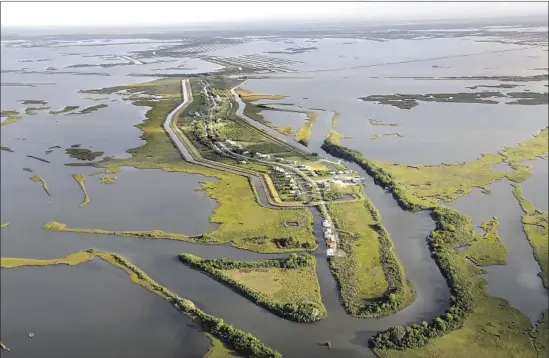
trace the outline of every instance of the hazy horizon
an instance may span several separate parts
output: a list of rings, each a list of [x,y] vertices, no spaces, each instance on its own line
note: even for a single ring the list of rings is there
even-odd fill
[[[153,3],[149,2],[123,3],[82,3],[74,2],[44,3],[2,3],[1,26],[6,29],[15,28],[37,29],[42,28],[130,28],[134,27],[151,28],[180,26],[219,26],[237,23],[251,25],[260,25],[264,23],[327,21],[347,20],[352,21],[433,21],[439,19],[454,20],[485,18],[531,16],[529,15],[547,16],[548,8],[547,3],[537,2],[452,2],[448,1],[421,3],[407,2],[367,3],[305,2],[281,3],[263,2],[231,3],[227,2],[203,3]]]

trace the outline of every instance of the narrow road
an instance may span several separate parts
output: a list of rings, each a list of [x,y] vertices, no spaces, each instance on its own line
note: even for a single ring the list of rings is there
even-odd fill
[[[247,176],[255,185],[260,201],[261,205],[271,208],[278,208],[269,203],[267,199],[266,188],[261,183],[259,177],[244,173],[221,166],[211,164],[196,160],[191,153],[184,142],[185,136],[177,126],[176,120],[179,113],[185,109],[192,101],[192,93],[190,90],[190,81],[187,79],[181,81],[183,101],[173,110],[168,114],[164,123],[163,127],[182,156],[186,161],[213,169],[226,171],[234,174]],[[296,168],[279,163],[274,163],[257,159],[256,161],[263,164],[280,166],[292,171],[301,176],[311,184],[313,189],[319,197],[320,201],[316,203],[323,218],[333,225],[333,221],[327,209],[325,201],[321,199],[321,194],[317,183]],[[334,229],[336,248],[339,248],[339,239],[337,234]],[[233,156],[241,156],[223,147],[226,151],[230,152]],[[287,206],[287,208],[302,208],[302,206]],[[249,160],[251,159],[245,156],[245,159]],[[261,202],[263,198],[265,202]],[[234,91],[230,91],[234,94]]]

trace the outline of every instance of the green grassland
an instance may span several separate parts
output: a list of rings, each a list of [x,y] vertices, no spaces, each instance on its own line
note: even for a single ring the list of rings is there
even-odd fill
[[[531,245],[534,251],[534,255],[540,266],[541,270],[540,275],[546,288],[549,288],[549,240],[548,235],[549,217],[549,213],[536,208],[531,202],[522,195],[522,191],[520,185],[514,183],[513,193],[519,202],[524,213],[522,220],[524,226],[524,230]]]
[[[328,205],[328,209],[332,215],[340,240],[340,249],[346,253],[342,256],[335,256],[330,258],[330,266],[339,284],[341,298],[346,311],[353,316],[362,317],[376,317],[390,314],[407,306],[413,302],[414,298],[413,289],[407,280],[404,271],[395,254],[392,241],[382,223],[380,214],[367,197],[358,201],[342,203],[332,203]]]
[[[3,117],[7,117],[1,123],[0,121],[0,126],[8,125],[9,124],[21,119],[22,118],[21,114],[17,111],[13,110],[2,110],[0,114]]]
[[[391,192],[401,207],[409,211],[430,210],[437,227],[430,235],[428,241],[431,254],[446,279],[451,292],[450,308],[442,315],[428,322],[423,322],[406,327],[396,326],[375,335],[368,341],[379,357],[437,357],[444,356],[467,357],[533,357],[546,356],[549,352],[537,352],[532,344],[530,335],[542,333],[532,331],[529,319],[503,299],[491,296],[486,292],[486,279],[476,276],[483,272],[465,260],[467,252],[458,252],[458,248],[471,245],[476,239],[471,218],[463,215],[456,211],[438,204],[438,200],[451,200],[467,193],[474,186],[481,186],[505,177],[516,179],[516,172],[500,173],[492,171],[493,164],[504,162],[514,164],[522,160],[532,159],[547,152],[547,129],[544,129],[534,138],[496,154],[487,154],[476,160],[458,165],[424,166],[405,166],[374,161],[353,150],[325,141],[323,148],[333,155],[356,162],[370,174],[377,183]]]
[[[307,116],[306,123],[300,128],[298,130],[295,134],[295,140],[305,146],[308,146],[308,144],[310,137],[312,133],[312,127],[314,123],[315,123],[318,116],[318,114],[314,112],[307,112]]]
[[[532,138],[515,146],[507,148],[498,153],[483,154],[480,158],[460,164],[445,164],[434,166],[398,164],[384,162],[366,158],[359,153],[332,142],[325,142],[324,146],[325,150],[339,151],[339,156],[357,158],[358,164],[365,168],[378,182],[389,183],[394,187],[393,191],[399,191],[400,202],[406,202],[408,206],[423,207],[433,207],[441,201],[451,201],[470,192],[473,187],[482,188],[495,181],[506,177],[512,181],[519,182],[527,178],[529,174],[529,167],[518,162],[539,158],[538,156],[548,152],[548,129],[546,128]],[[508,173],[495,171],[492,166],[503,162],[509,163],[514,170]]]
[[[38,175],[34,175],[29,178],[34,182],[41,182],[44,190],[48,195],[49,196],[51,196],[51,193],[49,189],[48,185],[44,179],[44,178]]]
[[[480,226],[485,230],[485,234],[481,238],[480,235],[475,235],[476,239],[471,243],[466,251],[466,256],[479,266],[502,265],[506,265],[507,248],[500,238],[497,229],[499,225],[499,222],[497,218],[493,218],[485,222]]]
[[[79,106],[75,105],[77,106],[65,106],[63,109],[55,111],[50,111],[49,114],[54,115],[64,114],[70,112],[79,108],[81,107]]]
[[[228,286],[257,304],[284,318],[302,322],[312,322],[326,317],[326,311],[321,301],[320,290],[315,270],[316,264],[315,258],[310,255],[299,256],[292,254],[288,259],[283,259],[256,261],[231,261],[224,259],[205,259],[189,254],[181,254],[180,259],[184,264],[199,270]]]
[[[95,93],[113,93],[126,89],[129,93],[142,92],[163,97],[161,101],[136,100],[132,102],[136,105],[151,107],[146,114],[146,120],[136,126],[143,131],[141,138],[147,142],[143,146],[127,150],[133,157],[125,159],[107,159],[95,165],[106,169],[106,173],[115,173],[125,166],[146,169],[161,169],[167,171],[192,173],[219,179],[205,182],[199,187],[217,201],[218,206],[210,218],[211,222],[221,224],[217,229],[203,236],[205,240],[214,241],[218,243],[229,243],[240,248],[262,252],[275,252],[291,250],[278,247],[273,240],[292,237],[297,244],[294,250],[307,246],[310,250],[317,246],[312,231],[312,215],[307,209],[272,209],[261,206],[258,202],[248,178],[227,172],[206,168],[183,161],[162,127],[167,114],[181,102],[181,78],[173,78],[166,80],[159,80],[131,85],[114,87],[90,92]],[[299,227],[285,227],[284,222],[297,219],[305,224]],[[239,200],[233,200],[237,196]]]
[[[81,207],[89,203],[89,196],[86,189],[85,185],[86,177],[82,174],[72,174],[73,178],[76,180],[82,191],[84,195],[84,198],[80,206]]]

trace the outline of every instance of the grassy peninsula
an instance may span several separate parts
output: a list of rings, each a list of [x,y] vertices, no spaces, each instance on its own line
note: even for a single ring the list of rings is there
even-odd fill
[[[6,118],[0,122],[0,126],[2,126],[7,125],[16,121],[22,118],[22,116],[18,111],[14,110],[4,110],[0,112],[0,116]]]
[[[396,326],[377,334],[368,342],[379,357],[437,357],[451,355],[457,356],[538,357],[530,335],[539,334],[532,329],[528,318],[502,298],[490,296],[487,292],[485,279],[477,276],[481,270],[465,261],[466,252],[459,252],[458,248],[472,245],[475,239],[471,218],[461,214],[457,211],[439,204],[439,200],[450,200],[465,194],[473,186],[494,181],[516,173],[492,173],[492,165],[502,162],[514,163],[532,158],[547,152],[547,128],[533,138],[496,154],[488,154],[474,161],[457,165],[445,165],[433,167],[417,166],[405,166],[378,162],[367,158],[357,152],[325,140],[323,147],[330,154],[354,161],[370,173],[378,184],[389,190],[403,209],[414,211],[429,209],[437,227],[430,235],[428,241],[432,256],[446,279],[452,295],[449,309],[442,315],[428,322],[417,323],[407,327]],[[436,183],[425,185],[431,176],[436,179]],[[419,184],[424,183],[423,192],[418,191]],[[417,180],[411,183],[411,177]],[[439,175],[433,175],[432,170]]]
[[[326,316],[326,311],[321,301],[320,290],[315,270],[316,264],[315,258],[310,255],[299,256],[292,254],[286,259],[282,259],[258,261],[231,261],[224,259],[203,259],[190,254],[180,254],[180,259],[184,264],[199,270],[228,286],[252,301],[281,317],[300,322],[311,322],[319,320]]]
[[[338,203],[329,203],[328,208],[333,217],[340,240],[340,247],[346,255],[331,257],[329,261],[330,267],[339,284],[341,300],[346,311],[356,317],[377,317],[393,313],[411,304],[414,299],[414,291],[411,285],[407,280],[404,269],[396,257],[392,241],[382,222],[381,215],[369,199],[365,198],[354,202]]]
[[[88,261],[95,258],[101,259],[114,267],[126,271],[131,281],[141,286],[164,299],[180,311],[202,326],[203,330],[223,343],[229,348],[238,353],[248,357],[267,358],[282,358],[279,353],[264,344],[251,334],[235,328],[216,317],[210,315],[198,308],[189,300],[180,297],[165,287],[160,285],[127,259],[117,254],[93,249],[78,252],[59,259],[41,260],[17,258],[1,258],[1,268],[13,268],[23,266],[40,266],[60,264],[76,264]]]
[[[73,178],[76,180],[82,191],[84,195],[84,198],[80,206],[81,207],[89,203],[89,198],[85,185],[86,177],[82,174],[72,174]]]
[[[162,127],[167,114],[181,101],[181,78],[165,79],[92,91],[94,93],[115,93],[123,89],[131,93],[142,92],[161,97],[159,101],[137,99],[133,101],[134,105],[151,107],[146,114],[146,120],[136,126],[143,131],[141,138],[147,142],[143,146],[129,150],[133,157],[126,159],[109,159],[94,165],[106,169],[107,174],[117,172],[124,166],[146,169],[161,169],[167,171],[173,171],[200,174],[219,180],[204,182],[200,188],[217,201],[218,205],[209,221],[221,224],[217,229],[203,236],[203,241],[214,241],[219,244],[228,243],[236,247],[261,252],[275,252],[297,250],[313,250],[317,244],[312,232],[312,216],[308,209],[274,209],[263,207],[258,203],[254,189],[247,177],[191,164],[183,161]],[[292,237],[293,247],[281,248],[275,243],[279,240]],[[303,225],[296,227],[286,227],[285,222],[298,219]],[[235,201],[236,196],[239,200]]]
[[[318,114],[314,112],[307,112],[307,114],[306,123],[300,128],[298,130],[295,135],[295,140],[305,146],[308,146],[308,144],[310,137],[312,133],[312,127],[314,123],[315,123],[318,116]]]
[[[498,219],[495,217],[481,224],[481,228],[483,228],[485,232],[483,236],[477,235],[475,240],[470,245],[465,252],[468,258],[472,260],[477,266],[504,265],[506,264],[507,248],[500,238],[497,230],[499,223]]]
[[[34,175],[29,178],[34,182],[41,182],[44,190],[48,195],[49,196],[51,196],[51,193],[47,184],[43,177],[42,177],[38,175]]]
[[[549,241],[548,239],[549,213],[536,208],[531,202],[522,195],[521,185],[513,184],[513,193],[519,202],[524,213],[522,220],[524,226],[524,230],[531,245],[534,251],[534,255],[540,266],[541,270],[540,275],[546,288],[549,288]]]

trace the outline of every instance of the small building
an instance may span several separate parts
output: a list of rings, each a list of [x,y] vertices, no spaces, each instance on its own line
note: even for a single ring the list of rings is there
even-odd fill
[[[327,220],[323,220],[322,225],[324,228],[328,228],[331,227],[331,223]]]
[[[238,162],[240,163],[238,164],[247,164],[247,162],[243,160]]]
[[[246,155],[247,155],[251,152],[248,151],[245,151],[241,154]]]
[[[328,248],[327,251],[327,256],[334,256],[335,254],[335,250],[330,248]]]

